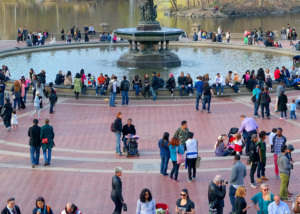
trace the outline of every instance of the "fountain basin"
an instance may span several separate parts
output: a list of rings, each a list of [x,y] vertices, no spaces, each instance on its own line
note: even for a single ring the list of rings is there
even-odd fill
[[[162,28],[161,30],[151,31],[140,31],[135,28],[120,28],[115,31],[115,34],[119,37],[126,40],[133,41],[139,41],[137,42],[144,41],[156,42],[167,41],[172,41],[177,40],[180,35],[184,33],[184,31],[180,29],[176,28]]]

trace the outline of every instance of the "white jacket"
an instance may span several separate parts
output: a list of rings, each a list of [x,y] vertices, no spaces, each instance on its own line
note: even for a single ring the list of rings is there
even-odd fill
[[[82,214],[82,212],[78,209],[75,211],[76,212],[71,214]],[[60,214],[68,214],[64,209]]]
[[[217,76],[215,77],[214,82],[216,84],[216,82],[219,82],[224,85],[224,80],[223,77],[221,75],[220,78],[219,78]],[[219,80],[218,79],[219,79]]]

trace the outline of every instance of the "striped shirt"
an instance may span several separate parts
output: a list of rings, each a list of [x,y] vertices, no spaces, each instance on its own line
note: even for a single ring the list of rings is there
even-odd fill
[[[281,148],[284,143],[284,141],[285,141],[283,137],[281,137],[275,136],[274,152],[274,154],[275,154],[277,155],[281,153]]]

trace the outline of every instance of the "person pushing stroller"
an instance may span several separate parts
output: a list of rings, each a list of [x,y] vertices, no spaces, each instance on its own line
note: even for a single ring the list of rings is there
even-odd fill
[[[127,124],[123,126],[122,130],[123,138],[122,137],[124,148],[123,146],[123,150],[124,152],[128,150],[127,140],[130,136],[131,135],[136,135],[136,132],[135,127],[136,126],[132,125],[132,120],[130,117],[127,121]],[[127,139],[126,137],[127,135]]]

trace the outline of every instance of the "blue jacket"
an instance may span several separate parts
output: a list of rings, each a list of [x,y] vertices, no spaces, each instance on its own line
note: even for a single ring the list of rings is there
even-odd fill
[[[285,73],[284,72],[282,69],[281,71],[284,75],[286,73],[285,77],[286,76],[288,78],[290,78],[290,74],[288,69],[287,68]]]
[[[197,81],[194,85],[194,86],[197,90],[197,93],[201,93],[202,94],[203,93],[203,89],[204,83],[203,81]]]
[[[184,151],[181,146],[174,146],[174,147],[173,149],[171,144],[169,147],[171,157],[171,161],[177,161],[177,150],[180,154],[184,154]]]
[[[262,91],[258,88],[255,88],[253,91],[253,97],[254,95],[257,101],[259,98],[259,93]]]
[[[158,147],[160,148],[160,155],[166,157],[170,157],[170,151],[168,145],[169,141],[164,142],[163,148],[162,146],[161,148],[162,139],[160,139],[158,143]]]

